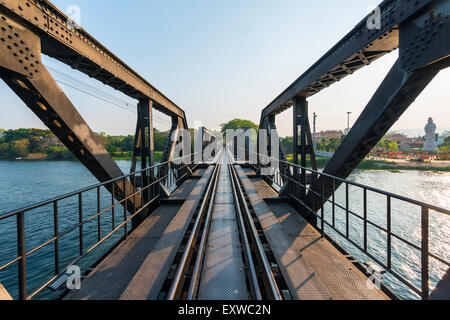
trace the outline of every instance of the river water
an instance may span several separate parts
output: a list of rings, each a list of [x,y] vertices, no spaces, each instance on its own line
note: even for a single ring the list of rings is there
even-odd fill
[[[73,161],[0,161],[0,216],[13,210],[83,188],[98,182],[81,163]],[[419,171],[404,171],[397,173],[386,171],[355,171],[349,179],[353,181],[448,209],[450,205],[450,173],[439,173]],[[420,245],[421,234],[420,221],[420,208],[397,200],[392,200],[392,231],[415,244]],[[53,206],[49,205],[29,212],[25,214],[26,237],[26,249],[29,251],[52,238],[54,230],[53,221]],[[54,275],[54,246],[49,245],[31,254],[27,259],[27,287],[29,293],[35,290]],[[392,241],[393,250],[392,263],[396,272],[420,288],[420,252],[398,241]],[[430,211],[430,251],[450,262],[450,217]],[[16,218],[0,219],[0,267],[17,256],[17,243]],[[76,197],[62,201],[58,205],[59,213],[59,233],[71,229],[78,221],[78,205]],[[60,240],[60,267],[65,266],[79,254],[79,232],[78,228],[70,232]],[[368,218],[375,223],[386,226],[386,198],[370,192],[368,192]],[[386,250],[386,236],[377,229],[369,227],[368,240],[370,253],[385,262]],[[119,231],[78,263],[82,269],[86,269],[122,237],[123,232]],[[17,263],[0,272],[0,282],[17,298]],[[402,298],[413,299],[418,298],[406,286],[387,273],[383,279],[392,290]],[[97,219],[92,219],[83,229],[84,240],[83,247],[88,248],[97,241]],[[96,189],[83,195],[83,215],[84,219],[96,213]],[[362,215],[362,191],[354,187],[349,187],[350,210]],[[327,232],[341,245],[361,262],[371,260],[326,227]],[[446,271],[445,266],[431,258],[430,265],[430,281],[432,288]],[[362,223],[356,218],[350,218],[350,235],[356,243],[361,244],[363,240]],[[108,210],[101,218],[101,235],[105,235],[112,231],[112,214]],[[336,209],[335,215],[337,229],[345,233],[345,210]],[[111,204],[111,197],[108,191],[101,189],[101,209],[105,208]],[[345,190],[343,186],[336,193],[336,201],[345,207]],[[125,173],[129,171],[130,161],[116,161]],[[44,290],[37,298],[49,299],[53,297],[50,290]],[[331,221],[331,207],[327,206],[325,210],[326,221]],[[116,226],[121,223],[124,216],[116,213],[114,220]]]

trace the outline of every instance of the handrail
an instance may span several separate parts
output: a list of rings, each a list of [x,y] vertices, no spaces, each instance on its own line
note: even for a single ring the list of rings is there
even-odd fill
[[[445,266],[450,268],[450,262],[436,253],[430,252],[429,245],[429,216],[430,210],[450,216],[450,210],[375,188],[334,176],[285,161],[250,151],[262,158],[269,158],[290,166],[290,172],[295,172],[294,168],[304,170],[314,177],[314,182],[309,186],[293,175],[287,175],[279,170],[275,172],[271,182],[279,187],[288,182],[287,192],[289,197],[301,208],[305,217],[314,216],[318,221],[314,227],[324,236],[334,239],[325,228],[329,228],[386,270],[398,280],[425,300],[429,294],[429,263],[430,257]],[[421,230],[422,234],[419,246],[402,236],[395,233],[392,229],[392,198],[420,207]],[[391,243],[394,238],[404,244],[420,252],[421,288],[416,287],[413,280],[407,279],[401,275],[393,268],[392,255],[395,250]],[[368,190],[386,197],[386,227],[368,219],[367,197]],[[370,247],[370,239],[368,239],[368,225],[377,229],[385,234],[387,248],[384,262],[369,251]],[[363,190],[362,208],[363,214],[358,214],[349,208],[349,186],[354,186]],[[357,243],[350,234],[350,216],[356,217],[363,223],[363,244]],[[345,185],[345,205],[336,202],[335,196],[337,183]],[[317,200],[322,202],[319,208],[309,207],[306,199],[302,198],[301,190],[310,192],[313,201]],[[345,212],[345,217],[340,222],[346,228],[343,232],[336,224],[336,207]],[[324,180],[333,184],[333,190],[330,197],[325,197]],[[330,212],[325,217],[325,204],[331,204]],[[318,179],[324,176],[328,179]],[[311,186],[315,184],[315,190]]]
[[[18,295],[21,300],[33,298],[64,273],[69,266],[76,263],[93,251],[118,231],[122,229],[124,233],[122,240],[128,238],[128,223],[146,210],[153,204],[161,198],[157,184],[163,184],[170,189],[177,185],[179,181],[185,178],[186,174],[176,178],[171,170],[163,176],[158,168],[168,165],[173,162],[191,156],[184,156],[177,159],[158,164],[100,183],[51,199],[4,214],[0,216],[0,221],[16,216],[17,220],[17,256],[0,266],[0,272],[18,262]],[[25,235],[25,214],[29,211],[46,206],[53,203],[53,220],[54,230],[53,235],[42,243],[38,244],[31,249],[26,250]],[[26,257],[52,244],[54,245],[54,275],[30,294],[27,291],[27,258]],[[59,249],[59,240],[77,229],[79,230],[78,241],[79,255],[63,268],[60,268]],[[59,212],[58,203],[63,200],[75,197],[78,204],[78,218],[63,231],[59,231]],[[87,217],[83,217],[83,194],[96,189],[97,212]],[[97,241],[88,248],[84,248],[84,241],[83,226],[97,219]],[[148,192],[148,201],[139,208],[134,208],[131,213],[126,203],[138,195],[143,195]],[[101,194],[100,190],[103,186],[111,189],[111,204],[105,208],[101,209]],[[102,225],[100,217],[110,211],[112,227],[110,232],[102,236]],[[134,191],[128,193],[124,191],[123,199],[116,201],[115,188],[124,187],[129,177]],[[151,177],[148,185],[143,186],[138,189],[136,183],[136,175],[145,172]],[[115,210],[118,206],[123,206],[123,221],[116,226]],[[183,164],[177,169],[182,170],[192,164]]]
[[[75,191],[64,194],[60,196],[43,201],[35,204],[8,212],[0,215],[0,220],[13,216],[23,211],[29,211],[52,203],[56,201],[65,200],[63,199],[69,198],[78,194],[87,192],[96,188],[111,184],[111,183],[121,181],[125,178],[128,178],[140,173],[153,169],[158,168],[164,165],[172,163],[175,161],[191,156],[189,155],[161,163],[156,164],[150,167],[143,169],[127,174],[121,176],[107,181],[98,183]],[[167,176],[163,177],[167,179]]]
[[[278,159],[254,152],[251,151],[249,152],[260,156],[263,158],[275,160],[281,163],[283,163],[293,167],[297,167],[299,169],[303,169],[312,173],[330,178],[343,183],[348,183],[351,185],[367,189],[367,190],[382,194],[399,200],[406,201],[419,206],[425,206],[434,211],[440,212],[445,214],[450,215],[450,209],[446,209],[427,203],[417,200],[396,194],[380,189],[374,187],[368,186],[355,182],[338,177],[309,168],[303,167],[300,165]]]

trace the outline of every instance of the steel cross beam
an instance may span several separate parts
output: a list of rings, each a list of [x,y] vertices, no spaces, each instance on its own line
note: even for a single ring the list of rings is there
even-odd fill
[[[0,76],[7,84],[43,122],[91,172],[99,181],[108,181],[123,175],[120,169],[103,146],[99,139],[86,123],[73,105],[41,62],[41,55],[40,38],[22,25],[2,15],[0,19],[0,48],[2,53],[0,57]],[[134,188],[127,180],[122,184],[118,183],[115,187],[115,196],[119,199],[134,192]],[[141,203],[139,195],[137,195],[135,205],[139,207]],[[128,208],[133,208],[131,200]]]
[[[83,29],[77,26],[63,13],[49,1],[45,0],[1,0],[0,5],[0,12],[17,21],[25,28],[33,31],[40,38],[43,53],[68,65],[135,99],[149,99],[155,102],[154,108],[168,115],[185,118],[185,112],[159,91]]]
[[[323,171],[326,174],[345,179],[357,166],[388,131],[391,127],[438,73],[441,69],[450,66],[450,57],[436,63],[412,72],[406,72],[400,68],[400,61],[396,62],[348,134]],[[331,195],[340,185],[338,182],[332,184],[330,179],[325,178],[322,176],[312,185],[312,191],[308,192],[307,202],[314,211],[317,211],[326,200],[317,195],[320,194],[321,186],[323,181],[325,188],[324,197],[328,199]]]
[[[270,114],[278,114],[293,106],[293,97],[300,96],[308,97],[313,95],[343,78],[395,49],[399,47],[399,35],[398,26],[428,6],[433,5],[439,1],[425,0],[418,0],[414,1],[406,0],[385,0],[379,6],[381,13],[381,29],[368,29],[367,22],[371,15],[366,16],[361,22],[302,75],[277,97],[266,107],[262,111],[261,120]]]
[[[376,92],[363,111],[346,137],[325,168],[323,172],[344,179],[349,175],[372,149],[440,71],[450,66],[450,6],[448,1],[439,0],[433,2],[432,10],[423,12],[400,27],[400,42],[399,57]],[[320,191],[323,181],[325,198],[327,198],[339,187],[338,183],[334,184],[328,183],[326,178],[321,178],[316,181],[307,197],[307,202],[313,210],[317,211],[325,200],[317,196]]]
[[[176,116],[172,116],[172,124],[167,141],[165,150],[163,154],[161,162],[166,164],[160,168],[158,173],[161,178],[160,187],[161,196],[165,198],[169,196],[170,194],[169,190],[166,189],[164,185],[168,178],[169,180],[172,173],[178,186],[184,181],[179,177],[187,170],[189,170],[189,168],[182,165],[184,169],[179,171],[179,166],[173,163],[175,149],[178,143],[181,143],[184,135],[188,129],[185,119]],[[188,156],[192,159],[192,155],[192,154]]]

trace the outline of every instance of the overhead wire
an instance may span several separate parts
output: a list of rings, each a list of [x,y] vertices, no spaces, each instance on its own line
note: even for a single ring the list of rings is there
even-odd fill
[[[130,109],[135,106],[135,105],[111,94],[94,87],[61,71],[50,66],[46,65],[47,68],[52,72],[54,77],[57,82],[63,85],[88,95],[105,102],[113,105],[122,109],[137,114],[136,110]],[[166,120],[159,117],[154,116],[154,120],[159,123],[166,126],[170,126],[172,124]]]

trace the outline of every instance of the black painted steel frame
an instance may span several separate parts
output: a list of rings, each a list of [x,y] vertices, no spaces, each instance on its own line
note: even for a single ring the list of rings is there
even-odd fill
[[[4,0],[0,4],[0,76],[8,85],[101,183],[124,175],[95,134],[84,120],[42,63],[41,58],[42,53],[54,58],[91,77],[139,101],[135,147],[131,172],[135,172],[137,156],[140,156],[141,168],[153,167],[153,108],[172,117],[172,132],[188,128],[184,111],[177,106],[149,83],[80,27],[75,25],[68,17],[47,0]],[[184,176],[191,167],[172,165],[173,153],[178,137],[172,142],[170,135],[162,162],[166,165],[160,169],[162,176],[166,176],[170,170],[177,176]],[[117,186],[114,195],[117,199],[135,193],[135,189],[130,181],[126,181],[123,187]],[[128,202],[129,212],[141,207],[153,197],[144,195],[144,200],[138,195]],[[142,177],[138,177],[138,185],[145,188],[153,178],[144,172]],[[153,196],[164,190],[163,195],[168,196],[164,183],[152,188]],[[134,228],[148,212],[144,212],[141,216],[132,221]]]
[[[417,1],[398,0],[385,0],[380,4],[381,16],[381,29],[371,29],[366,25],[370,16],[365,18],[346,36],[262,111],[260,129],[268,128],[269,119],[273,122],[276,115],[294,105],[294,163],[298,163],[298,126],[301,126],[300,153],[304,159],[309,150],[314,155],[312,143],[305,140],[305,135],[311,137],[311,131],[309,125],[302,122],[302,115],[307,113],[307,98],[391,51],[399,47],[399,57],[394,65],[324,170],[325,173],[345,179],[357,166],[438,73],[450,65],[450,2],[443,0]],[[316,212],[321,207],[316,195],[321,188],[323,182],[312,175],[312,192],[297,196]],[[325,196],[331,195],[338,186],[325,182]],[[281,152],[280,170],[288,178],[291,174],[284,166],[284,152]],[[304,171],[298,176],[294,168],[294,180],[306,182]],[[302,159],[302,166],[306,168],[306,162]]]
[[[279,171],[275,177],[270,177],[269,182],[278,181],[280,185],[280,196],[289,196],[295,208],[304,215],[306,219],[322,231],[324,223],[331,226],[317,213],[320,209],[323,215],[323,205],[331,200],[335,207],[334,195],[337,188],[343,183],[347,186],[354,183],[345,180],[358,165],[439,72],[450,65],[450,2],[445,0],[414,1],[404,0],[385,0],[379,6],[381,14],[380,29],[368,28],[368,21],[373,15],[366,16],[356,27],[274,100],[261,112],[260,129],[268,129],[275,120],[276,115],[294,106],[293,124],[294,164],[286,162],[284,151],[280,150]],[[312,142],[306,140],[311,133],[307,118],[307,98],[397,48],[399,49],[399,57],[373,97],[363,111],[332,158],[321,173],[316,170],[306,168],[306,154],[310,151],[314,154]],[[432,206],[401,197],[401,200],[417,204],[422,207],[422,228],[423,242],[420,248],[392,233],[390,229],[374,226],[387,233],[389,247],[392,236],[422,251],[422,287],[420,291],[402,278],[391,269],[390,248],[386,265],[367,253],[367,243],[363,249],[348,238],[348,222],[346,234],[338,233],[379,263],[414,291],[424,298],[428,297],[428,260],[430,256],[449,266],[445,261],[441,260],[428,252],[428,212]],[[434,207],[433,210],[448,214],[447,210]],[[361,218],[364,222],[366,233],[368,221],[366,216]],[[384,192],[389,199],[400,197]],[[299,152],[301,156],[301,166],[297,166]],[[366,192],[371,188],[359,185]],[[257,170],[258,174],[261,167],[259,160]],[[312,180],[308,181],[307,172],[309,172]],[[347,202],[347,218],[350,213]],[[322,225],[316,226],[319,218]],[[390,222],[390,209],[387,217]],[[383,193],[378,189],[373,191]],[[299,126],[301,131],[299,140]],[[267,153],[258,156],[264,157]],[[366,209],[366,198],[364,204]]]

